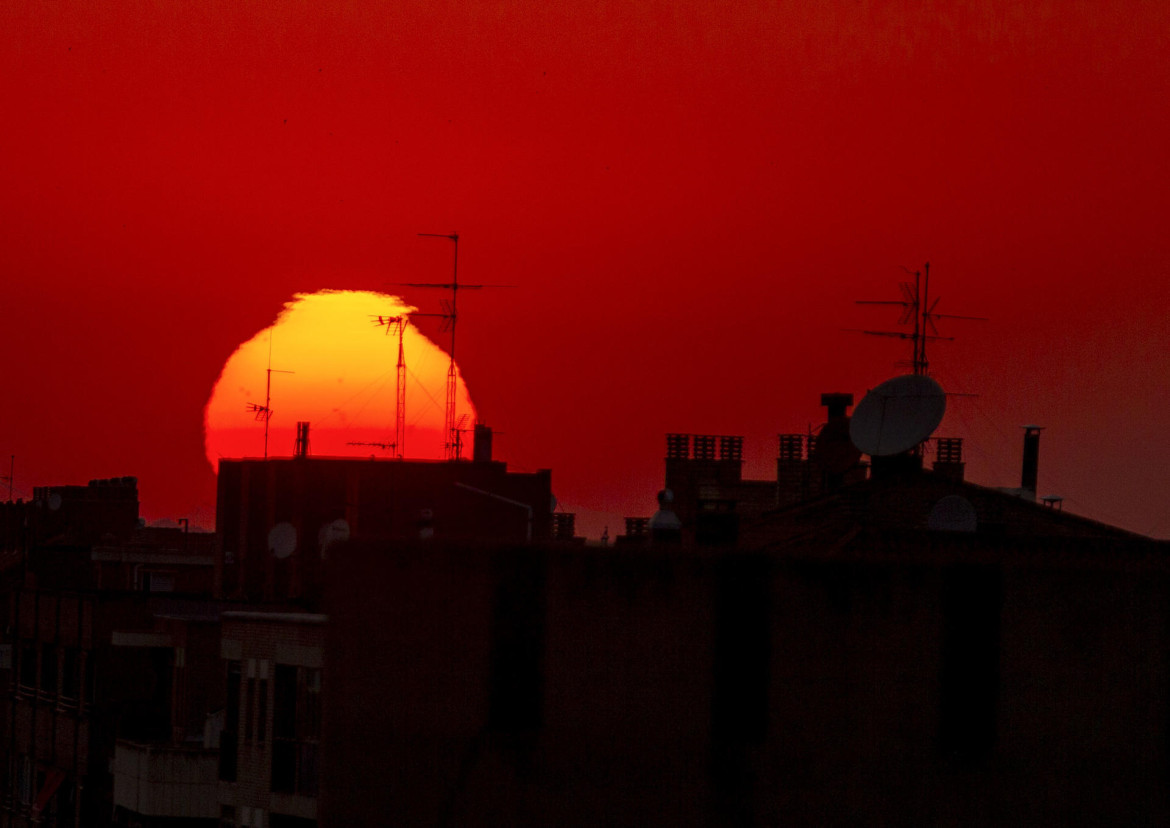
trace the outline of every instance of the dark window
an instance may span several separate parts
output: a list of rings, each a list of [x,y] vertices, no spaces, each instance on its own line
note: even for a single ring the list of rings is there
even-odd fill
[[[225,723],[220,740],[219,777],[222,781],[236,782],[237,772],[241,678],[239,660],[228,661],[227,672],[227,692],[225,704]]]
[[[80,690],[80,661],[78,647],[66,647],[63,652],[62,667],[61,696],[75,701],[79,698]]]
[[[760,743],[766,739],[768,718],[771,647],[770,622],[770,579],[766,561],[760,558],[727,556],[718,564],[717,581],[712,700],[712,736],[717,742]]]
[[[281,792],[293,792],[295,788],[296,694],[297,670],[295,666],[276,664],[274,678],[273,755],[271,781],[271,790]]]
[[[246,687],[246,695],[244,707],[245,722],[244,729],[244,742],[250,742],[253,737],[256,682],[256,678],[248,677]]]
[[[236,828],[236,810],[235,806],[227,805],[220,805],[220,828]]]
[[[320,733],[320,670],[276,664],[274,679],[273,726],[273,751],[271,785],[272,791],[316,796],[317,791],[317,756]]]
[[[73,828],[76,824],[76,783],[73,775],[67,774],[58,788],[53,800],[56,811],[56,828]],[[52,824],[49,820],[45,820],[45,824]]]
[[[58,660],[56,647],[50,643],[43,643],[41,649],[41,679],[40,688],[43,695],[50,696],[55,696],[57,691],[58,669]]]
[[[257,731],[256,740],[262,743],[266,740],[267,733],[268,691],[268,681],[260,678],[258,688],[258,697],[257,702],[258,706],[256,727]]]
[[[544,600],[545,574],[543,562],[532,555],[518,555],[500,560],[492,617],[489,693],[489,725],[495,731],[516,735],[533,733],[539,729],[542,718],[543,674],[543,657],[545,626],[545,609]]]
[[[767,558],[729,555],[717,563],[714,602],[715,611],[711,695],[711,778],[714,809],[723,813],[728,824],[747,824],[752,821],[749,767],[753,748],[762,745],[767,739],[771,650],[770,613],[771,580]]]
[[[1002,602],[1002,584],[999,570],[992,567],[965,566],[953,568],[944,575],[942,612],[943,628],[940,679],[940,718],[939,743],[943,755],[966,765],[987,758],[994,748],[999,684],[1000,617]]]
[[[30,690],[35,688],[37,683],[37,651],[36,642],[31,640],[25,640],[21,642],[20,655],[20,685]]]
[[[18,760],[17,771],[17,787],[18,801],[25,806],[32,804],[34,794],[33,792],[34,772],[32,760],[27,754],[21,754]]]
[[[91,705],[96,695],[96,684],[94,656],[92,652],[83,652],[84,670],[84,697],[82,700],[83,705]]]
[[[269,814],[269,828],[317,828],[317,820],[275,813]]]

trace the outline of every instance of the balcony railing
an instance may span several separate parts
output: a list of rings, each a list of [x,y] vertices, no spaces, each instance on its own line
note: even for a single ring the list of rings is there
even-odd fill
[[[219,815],[217,796],[218,775],[217,770],[219,750],[193,747],[148,744],[119,740],[115,749],[114,804],[132,812],[145,816],[203,819],[216,819]]]

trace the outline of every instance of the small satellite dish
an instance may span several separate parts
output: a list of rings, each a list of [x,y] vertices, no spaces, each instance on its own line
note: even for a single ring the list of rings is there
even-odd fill
[[[48,501],[49,508],[54,511],[59,510],[62,504],[62,498],[60,494],[56,492],[50,494]]]
[[[326,557],[326,552],[333,545],[348,540],[350,536],[350,528],[348,522],[343,519],[336,519],[330,523],[323,525],[319,531],[319,542],[322,558]]]
[[[284,559],[290,556],[297,546],[296,530],[290,523],[282,522],[273,526],[268,535],[268,548],[277,559]]]
[[[811,459],[831,474],[844,474],[860,460],[861,452],[851,443],[848,418],[831,420],[822,427],[816,438],[814,450]]]
[[[849,432],[852,442],[860,451],[873,457],[896,455],[908,451],[928,439],[941,422],[945,412],[946,394],[936,381],[923,375],[905,375],[890,379],[868,392],[857,406],[850,422]]]
[[[960,495],[949,495],[940,499],[933,508],[928,518],[927,524],[929,529],[937,531],[964,532],[975,532],[977,527],[977,519],[975,510],[970,501]]]

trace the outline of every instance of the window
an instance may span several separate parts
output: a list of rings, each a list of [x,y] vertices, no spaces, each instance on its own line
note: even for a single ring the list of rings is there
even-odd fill
[[[257,727],[256,740],[262,744],[266,739],[267,733],[268,691],[268,682],[266,678],[261,678],[258,683],[257,716],[256,729]]]
[[[712,696],[712,739],[720,746],[737,746],[762,743],[767,738],[771,655],[770,616],[770,575],[766,562],[756,557],[728,557],[720,560],[717,568]],[[717,770],[735,772],[732,768],[720,766]]]
[[[83,688],[84,696],[82,700],[82,705],[87,706],[91,704],[96,695],[96,681],[94,665],[94,659],[91,652],[84,652],[82,656],[84,667],[84,684]]]
[[[276,664],[274,679],[273,728],[273,751],[271,777],[271,791],[317,796],[317,754],[320,735],[320,699],[321,671],[317,669]]]
[[[51,643],[43,643],[41,649],[41,678],[40,689],[42,695],[50,698],[56,695],[58,688],[58,657],[55,645]]]
[[[26,806],[32,804],[33,798],[33,786],[34,776],[32,762],[28,755],[23,754],[18,758],[17,773],[17,792],[20,804]]]
[[[52,824],[59,828],[73,828],[76,824],[75,820],[77,808],[76,794],[77,788],[75,778],[67,773],[59,786],[55,795],[52,800],[55,811],[55,824],[46,818],[45,824]]]
[[[1003,599],[1003,589],[999,569],[972,565],[954,567],[944,575],[942,610],[943,628],[940,679],[940,699],[939,746],[944,756],[961,764],[976,764],[988,758],[994,750],[999,688],[1000,616]]]
[[[79,699],[80,691],[80,664],[79,649],[75,647],[66,647],[63,652],[62,665],[61,688],[60,692],[62,699],[68,699],[75,703]]]
[[[543,656],[545,639],[544,572],[543,563],[530,556],[516,558],[502,575],[496,586],[491,621],[491,642],[488,696],[488,725],[496,732],[518,735],[535,733],[541,727],[543,694]]]
[[[240,662],[232,659],[227,666],[227,689],[224,727],[220,740],[219,777],[221,781],[236,782],[237,776],[241,677]]]
[[[232,805],[220,805],[220,828],[236,828],[236,808]]]
[[[245,715],[244,736],[245,742],[251,742],[253,737],[256,684],[256,679],[250,676],[247,680],[246,687],[246,693],[244,711]]]
[[[142,591],[151,592],[173,592],[175,587],[175,575],[173,572],[153,571],[144,571],[141,576],[141,587]]]
[[[34,691],[37,684],[37,648],[35,640],[22,640],[20,647],[19,684],[27,691]]]

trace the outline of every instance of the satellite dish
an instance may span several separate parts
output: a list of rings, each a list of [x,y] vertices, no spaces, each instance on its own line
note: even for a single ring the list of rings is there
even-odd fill
[[[297,543],[296,530],[290,523],[282,522],[273,526],[268,535],[268,548],[277,559],[284,559],[289,557],[296,548]]]
[[[927,524],[929,529],[939,531],[964,532],[975,532],[977,527],[977,519],[975,510],[970,501],[960,495],[950,495],[944,497],[937,502],[930,513]]]
[[[816,438],[811,459],[831,474],[844,474],[859,461],[861,453],[850,440],[849,419],[832,419],[822,427]]]
[[[48,501],[49,508],[54,511],[59,510],[62,504],[62,498],[60,494],[56,492],[50,494]]]
[[[946,398],[943,389],[931,378],[921,375],[905,375],[890,379],[868,392],[857,406],[850,422],[849,432],[852,442],[860,451],[873,457],[897,455],[907,451],[927,440],[941,422],[945,411]]]
[[[343,519],[336,519],[330,523],[323,525],[319,531],[319,541],[322,558],[324,558],[328,549],[334,544],[348,540],[350,536],[350,528],[348,522]]]

